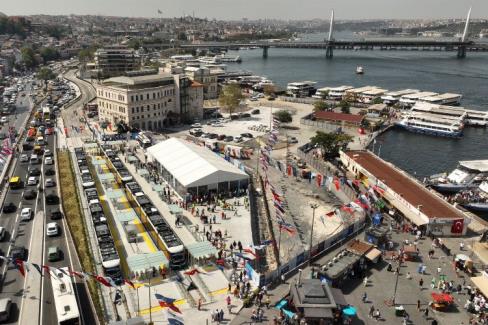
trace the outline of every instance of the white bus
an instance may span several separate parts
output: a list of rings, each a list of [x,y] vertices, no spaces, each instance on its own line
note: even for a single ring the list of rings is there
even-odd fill
[[[55,275],[51,277],[55,307],[57,316],[57,325],[77,325],[81,324],[80,316],[72,279],[68,276],[69,272],[67,267],[62,268],[62,269],[66,274],[58,270],[53,268]]]

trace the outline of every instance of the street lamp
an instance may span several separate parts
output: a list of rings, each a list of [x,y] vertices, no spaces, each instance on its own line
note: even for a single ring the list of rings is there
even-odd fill
[[[314,227],[315,211],[318,207],[319,205],[316,203],[312,202],[311,204],[310,202],[310,207],[311,207],[313,212],[312,217],[312,222],[310,239],[309,244],[309,257],[308,264],[309,268],[311,265],[312,255],[312,251],[313,233]]]

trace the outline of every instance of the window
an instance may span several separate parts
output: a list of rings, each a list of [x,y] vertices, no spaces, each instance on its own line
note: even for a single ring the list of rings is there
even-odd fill
[[[136,107],[136,110],[138,114],[139,112],[139,107]]]
[[[145,107],[141,106],[141,112],[144,112],[144,108]]]
[[[146,99],[149,100],[150,98],[150,96],[148,92],[146,95]]]
[[[133,106],[131,111],[133,115],[135,112],[135,108]]]
[[[153,110],[156,110],[156,104],[153,104]]]
[[[156,97],[156,93],[153,93],[153,99],[157,98]]]
[[[131,98],[131,102],[134,102],[134,96],[132,94]]]

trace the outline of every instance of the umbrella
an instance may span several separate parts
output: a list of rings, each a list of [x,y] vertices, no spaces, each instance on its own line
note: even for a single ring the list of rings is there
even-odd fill
[[[357,312],[356,313],[356,308],[352,307],[353,306],[349,306],[345,308],[342,311],[344,315],[349,316],[356,316]]]

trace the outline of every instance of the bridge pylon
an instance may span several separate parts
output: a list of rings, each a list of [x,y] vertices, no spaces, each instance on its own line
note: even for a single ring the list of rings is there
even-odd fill
[[[466,46],[465,44],[467,41],[469,30],[470,17],[472,8],[470,7],[468,12],[464,29],[461,39],[461,43],[464,43],[460,45],[459,44],[457,51],[457,58],[465,58],[466,56]]]
[[[268,52],[269,46],[263,46],[263,59],[267,59],[268,57]]]
[[[326,58],[330,59],[333,58],[333,37],[334,17],[334,10],[332,10],[331,13],[330,24],[326,48]]]

